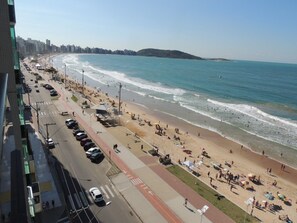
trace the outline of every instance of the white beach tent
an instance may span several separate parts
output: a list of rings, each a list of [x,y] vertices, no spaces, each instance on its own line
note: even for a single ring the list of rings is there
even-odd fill
[[[193,162],[192,162],[188,160],[184,162],[183,161],[183,165],[184,165],[191,169],[193,166],[194,168],[194,166]]]

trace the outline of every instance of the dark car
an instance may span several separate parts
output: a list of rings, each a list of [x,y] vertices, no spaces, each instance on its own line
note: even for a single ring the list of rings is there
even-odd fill
[[[96,162],[103,157],[103,153],[100,151],[93,153],[89,158],[92,162]]]
[[[36,92],[39,93],[40,92],[39,89],[36,89]]]
[[[31,110],[31,106],[26,104],[24,106],[25,111],[26,110]]]
[[[56,91],[52,91],[50,94],[50,96],[58,96],[58,93]]]
[[[75,136],[79,133],[82,132],[80,133],[84,133],[84,130],[82,130],[78,128],[79,129],[74,129],[73,132],[74,137]]]
[[[91,148],[96,147],[95,143],[91,142],[87,142],[84,146],[84,150],[86,151],[90,149]]]
[[[83,138],[87,138],[88,137],[87,134],[83,133],[79,133],[76,135],[76,139],[79,141],[83,139]]]
[[[49,90],[53,90],[54,89],[51,85],[47,84],[44,84],[43,87]]]
[[[80,142],[80,145],[83,146],[88,142],[92,142],[92,140],[88,138],[84,138],[86,139],[82,139]]]
[[[66,124],[69,129],[72,129],[78,126],[78,123],[74,120],[71,121],[67,123]]]

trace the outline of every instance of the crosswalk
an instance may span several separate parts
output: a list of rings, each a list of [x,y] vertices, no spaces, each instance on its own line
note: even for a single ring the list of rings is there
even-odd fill
[[[98,188],[101,192],[104,198],[105,199],[109,199],[113,198],[118,195],[118,193],[116,189],[113,185],[100,185],[102,186],[97,186]],[[89,199],[92,200],[91,196],[90,195],[88,190],[86,190],[86,194],[87,194]]]
[[[38,102],[38,105],[38,106],[43,105],[50,105],[54,103],[51,101],[44,101],[42,102]],[[32,106],[36,106],[37,104],[36,102],[31,103]]]
[[[60,115],[60,112],[56,111],[46,111],[48,112],[43,111],[39,111],[39,116],[55,116]]]

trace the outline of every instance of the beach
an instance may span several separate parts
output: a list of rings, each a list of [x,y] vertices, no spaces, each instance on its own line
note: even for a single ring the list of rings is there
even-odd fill
[[[250,198],[255,198],[254,206],[256,206],[256,202],[267,207],[263,209],[253,208],[253,215],[265,222],[278,222],[278,215],[288,215],[293,221],[297,221],[296,215],[297,213],[297,195],[296,191],[297,179],[297,170],[282,164],[282,154],[281,153],[278,160],[272,159],[265,154],[255,152],[214,132],[190,124],[175,117],[154,111],[147,107],[141,106],[131,101],[123,101],[121,109],[123,114],[119,117],[120,125],[113,128],[105,128],[125,146],[129,147],[134,154],[139,157],[147,155],[147,151],[157,147],[159,153],[163,154],[169,154],[173,162],[189,170],[183,163],[189,160],[201,175],[196,179],[200,180],[216,190],[244,210],[251,212],[252,204],[249,208],[245,202]],[[118,107],[118,99],[110,97],[103,91],[85,86],[84,94],[86,95],[87,100],[91,101],[94,106],[104,102],[109,106],[115,101],[114,109]],[[220,174],[225,175],[239,176],[237,182],[249,182],[249,185],[241,185],[230,182],[225,177],[219,177]],[[68,85],[72,91],[77,92],[81,91],[81,86],[68,77],[67,81]],[[282,207],[282,209],[275,212],[268,210],[269,204],[274,204]],[[275,197],[274,200],[270,200],[264,195],[267,191]],[[282,199],[278,199],[278,194],[283,194],[286,198]],[[253,180],[249,180],[249,174],[254,176]],[[247,189],[252,185],[254,190]],[[86,99],[80,98],[78,103]],[[263,201],[267,201],[268,204],[263,205]],[[63,78],[64,74],[60,74],[60,78]],[[252,183],[255,179],[259,183]],[[45,61],[39,61],[45,65]],[[119,119],[115,115],[114,118]]]

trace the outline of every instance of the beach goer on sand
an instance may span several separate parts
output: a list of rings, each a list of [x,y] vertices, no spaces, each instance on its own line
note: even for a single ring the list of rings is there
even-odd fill
[[[272,185],[275,186],[277,185],[277,181],[275,179],[274,182],[273,181]]]
[[[208,177],[210,176],[210,171],[207,173]]]

